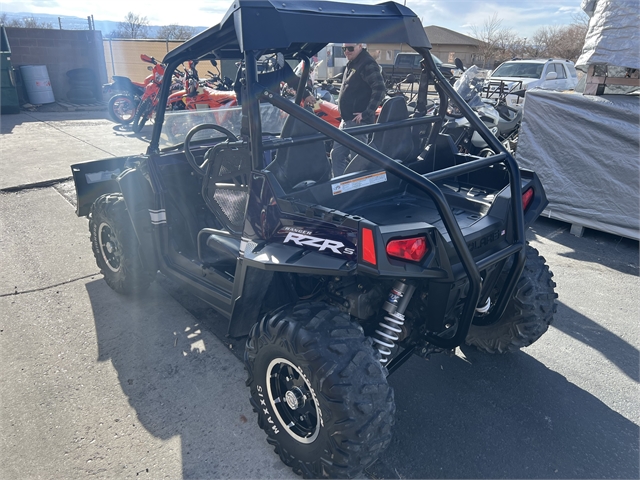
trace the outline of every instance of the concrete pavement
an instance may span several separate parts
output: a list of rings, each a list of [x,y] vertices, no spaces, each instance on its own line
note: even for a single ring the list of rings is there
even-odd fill
[[[297,478],[278,458],[258,427],[248,400],[243,366],[222,342],[156,284],[140,299],[119,296],[108,288],[99,274],[90,248],[87,219],[75,217],[74,207],[53,188],[41,188],[0,194],[0,359],[4,367],[0,380],[0,479],[69,478],[250,478]],[[104,112],[78,112],[70,113],[26,113],[1,117],[0,154],[0,190],[71,176],[71,163],[111,156],[143,153],[148,126],[139,137],[103,118]]]
[[[150,127],[146,127],[140,135],[136,135],[127,127],[120,126],[106,119],[106,111],[94,112],[25,112],[15,115],[4,115],[0,117],[0,189],[71,177],[71,171],[69,166],[74,163],[108,157],[140,154],[145,151],[148,143],[146,136],[151,132]]]
[[[0,194],[0,265],[0,347],[3,369],[0,379],[0,477],[4,479],[41,478],[209,478],[296,478],[267,445],[247,399],[244,369],[230,351],[156,284],[141,298],[128,298],[111,292],[99,275],[89,247],[87,220],[75,216],[72,206],[52,188]]]

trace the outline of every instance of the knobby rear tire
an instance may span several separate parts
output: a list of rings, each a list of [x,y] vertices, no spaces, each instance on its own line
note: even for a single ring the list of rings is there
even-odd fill
[[[267,434],[268,440],[283,462],[305,478],[351,478],[375,461],[390,443],[395,410],[394,394],[386,379],[386,369],[381,366],[378,353],[374,350],[370,339],[365,337],[361,327],[340,311],[323,303],[299,305],[264,319],[254,326],[247,341],[244,359],[251,395],[251,402],[258,415],[258,424]],[[302,404],[292,407],[287,398],[297,391]]]
[[[488,353],[502,353],[513,352],[530,345],[539,339],[548,329],[557,310],[555,283],[552,279],[553,275],[546,264],[544,259],[535,248],[526,245],[526,263],[522,274],[517,284],[514,294],[502,316],[494,323],[487,325],[472,324],[466,339],[466,343]]]

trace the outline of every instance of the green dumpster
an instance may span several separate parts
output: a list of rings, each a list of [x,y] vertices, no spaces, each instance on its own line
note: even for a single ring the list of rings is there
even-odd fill
[[[18,99],[14,72],[11,63],[11,51],[10,47],[4,26],[0,26],[0,114],[16,114],[20,112],[20,107]]]

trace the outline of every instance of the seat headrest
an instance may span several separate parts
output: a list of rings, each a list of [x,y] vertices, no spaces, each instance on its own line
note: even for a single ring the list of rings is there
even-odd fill
[[[284,190],[289,193],[294,186],[306,181],[319,182],[328,180],[330,176],[331,165],[327,157],[323,139],[311,143],[280,148],[277,152],[275,160],[265,168],[272,172]],[[280,138],[293,138],[311,135],[318,133],[314,128],[290,115],[285,121]]]

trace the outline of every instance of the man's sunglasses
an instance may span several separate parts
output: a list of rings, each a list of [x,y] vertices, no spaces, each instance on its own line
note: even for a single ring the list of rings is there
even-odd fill
[[[355,48],[354,46],[343,46],[342,48],[343,52],[347,51],[352,52],[356,49]]]

